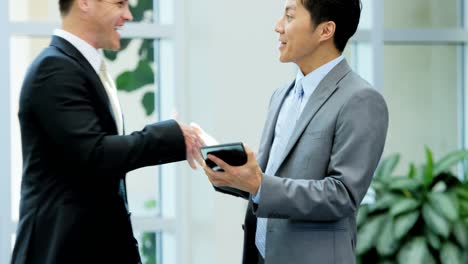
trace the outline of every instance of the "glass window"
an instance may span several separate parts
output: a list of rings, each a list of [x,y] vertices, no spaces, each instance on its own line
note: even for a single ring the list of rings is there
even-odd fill
[[[363,78],[370,83],[373,84],[373,73],[372,48],[371,44],[364,42],[350,41],[346,47],[343,53],[351,67]]]
[[[458,46],[454,45],[386,45],[384,51],[385,66],[384,87],[384,95],[387,101],[390,115],[390,121],[384,157],[392,153],[401,153],[403,158],[399,168],[407,168],[410,161],[420,163],[424,162],[424,149],[426,145],[434,151],[435,159],[439,158],[443,155],[458,148],[458,138],[460,129],[457,122],[458,110],[457,92],[458,88],[458,60],[460,56]],[[403,174],[407,171],[399,171]]]
[[[37,21],[44,22],[60,22],[60,14],[58,0],[43,0],[39,1],[35,0],[17,0],[13,1],[10,1],[10,21],[15,22]],[[153,22],[153,0],[130,0],[129,2],[130,8],[134,18],[133,22],[138,22],[149,23]],[[172,21],[171,9],[173,4],[172,0],[162,0],[161,2],[163,9],[167,13],[156,14],[167,23],[171,23]],[[118,0],[108,0],[111,1],[118,2]]]
[[[141,259],[143,264],[162,264],[161,244],[162,246],[161,239],[162,235],[158,232],[135,232],[135,237],[138,241]]]
[[[16,0],[12,1],[10,0],[10,21],[15,22],[35,21],[48,22],[60,22],[60,15],[59,11],[58,0],[44,0],[40,1],[34,0]]]
[[[409,1],[405,0],[384,0],[384,7],[385,12],[384,23],[385,28],[443,28],[458,27],[461,16],[461,0],[446,0],[442,1],[438,0],[413,0]]]
[[[372,28],[372,24],[373,4],[373,0],[361,0],[362,6],[360,21],[358,29],[361,30],[368,30]]]
[[[159,108],[154,107],[159,104],[159,86],[158,66],[159,64],[159,41],[148,39],[122,39],[122,49],[118,52],[105,52],[109,66],[109,72],[115,79],[118,90],[118,94],[124,117],[124,121],[126,134],[141,130],[146,125],[159,120]],[[130,209],[134,216],[155,216],[160,215],[160,182],[159,171],[153,167],[149,167],[136,170],[127,174],[127,184]]]

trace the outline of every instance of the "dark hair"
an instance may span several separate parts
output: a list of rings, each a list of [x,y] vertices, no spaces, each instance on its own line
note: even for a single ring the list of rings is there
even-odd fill
[[[74,1],[75,0],[59,0],[59,9],[62,16],[67,15],[70,10],[72,5]]]
[[[312,21],[315,26],[326,21],[333,21],[336,25],[336,30],[334,36],[334,43],[337,49],[341,52],[343,51],[350,37],[353,36],[357,29],[359,23],[361,10],[361,0],[300,0],[303,5],[311,15]]]

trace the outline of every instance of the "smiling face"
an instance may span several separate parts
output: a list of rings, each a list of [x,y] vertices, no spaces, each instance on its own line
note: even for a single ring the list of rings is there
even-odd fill
[[[129,9],[128,0],[90,0],[90,16],[93,33],[93,47],[98,48],[116,50],[120,49],[120,33],[118,32],[125,22],[130,21],[133,19],[132,15]]]
[[[331,52],[336,53],[333,44],[333,38],[335,27],[334,22],[327,21],[316,25],[313,24],[311,16],[308,10],[302,5],[301,1],[291,0],[286,0],[283,14],[276,23],[275,30],[279,35],[279,40],[280,62],[292,62],[297,64],[301,69],[306,68],[306,65],[316,64]]]
[[[284,13],[276,23],[275,30],[279,35],[279,40],[280,62],[293,62],[299,65],[301,61],[306,60],[312,56],[316,50],[320,39],[320,35],[316,27],[312,23],[310,14],[299,1],[293,0],[287,0],[285,4]]]

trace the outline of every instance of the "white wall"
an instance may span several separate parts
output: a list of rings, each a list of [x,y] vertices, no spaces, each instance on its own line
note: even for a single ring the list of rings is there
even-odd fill
[[[257,151],[263,125],[270,96],[275,89],[293,79],[295,75],[293,66],[280,64],[278,60],[277,43],[278,36],[274,31],[274,23],[281,14],[284,2],[263,0],[257,1],[246,0],[228,1],[199,0],[186,2],[185,31],[186,60],[185,73],[184,108],[186,118],[197,122],[220,141],[224,143],[238,141],[242,141]],[[212,263],[237,264],[241,261],[243,234],[241,227],[244,218],[246,202],[241,199],[216,193],[202,172],[187,177],[190,187],[190,244],[189,258],[193,264],[208,264]]]

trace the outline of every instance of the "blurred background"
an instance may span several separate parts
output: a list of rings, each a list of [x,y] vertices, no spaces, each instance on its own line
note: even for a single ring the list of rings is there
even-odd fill
[[[217,1],[211,0],[129,0],[136,21],[126,25],[122,33],[122,51],[105,53],[110,70],[117,83],[127,131],[140,130],[147,123],[171,118],[176,111],[183,123],[195,122],[223,143],[241,141],[257,150],[270,96],[274,90],[294,80],[296,68],[293,64],[281,64],[278,60],[278,36],[274,31],[275,20],[282,14],[284,1],[258,0]],[[466,102],[468,59],[467,55],[468,31],[467,27],[468,9],[464,0],[363,0],[363,10],[359,30],[348,45],[345,55],[351,66],[385,96],[389,109],[391,123],[383,157],[400,152],[401,160],[394,173],[405,173],[410,162],[419,163],[425,161],[424,146],[431,147],[435,158],[466,147],[467,106]],[[215,193],[203,172],[189,170],[186,163],[135,170],[127,178],[134,228],[145,264],[191,264],[240,263],[243,237],[242,225],[246,204],[244,200]],[[17,116],[19,92],[25,72],[36,55],[49,44],[53,29],[61,26],[57,0],[2,0],[0,7],[0,166],[0,263],[8,263],[15,236],[18,215],[22,166],[20,133]],[[464,177],[464,171],[460,169],[459,177]]]

